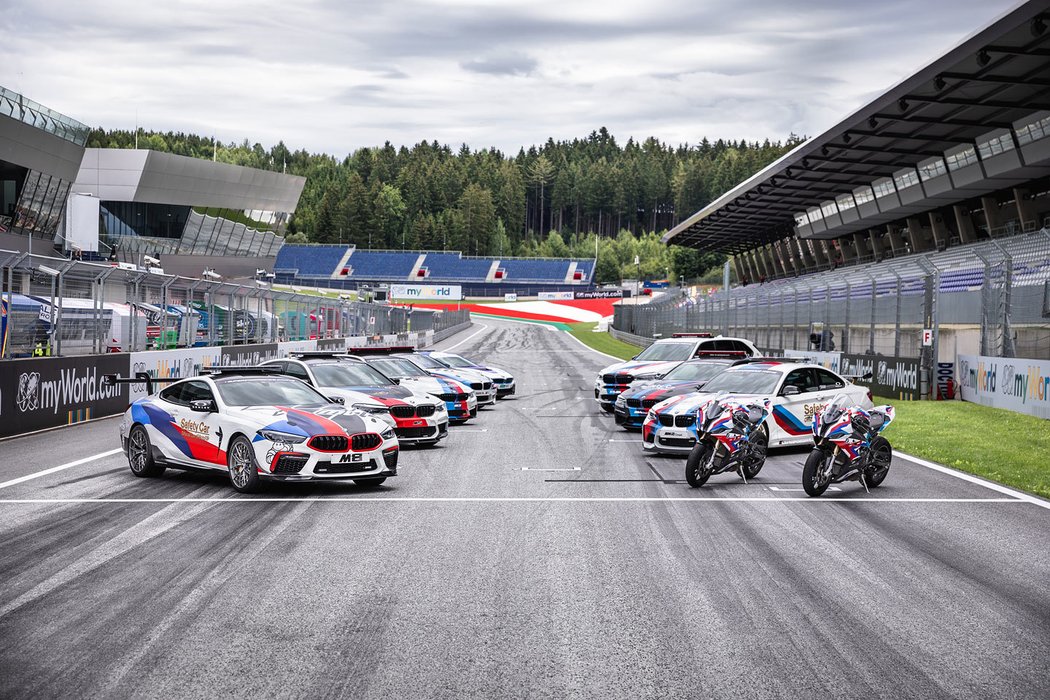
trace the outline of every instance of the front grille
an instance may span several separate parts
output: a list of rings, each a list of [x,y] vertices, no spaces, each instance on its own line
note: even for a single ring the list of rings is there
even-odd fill
[[[344,435],[320,435],[312,438],[308,443],[310,447],[318,451],[335,452],[346,452],[348,444],[348,438]]]
[[[395,431],[397,437],[407,439],[423,438],[435,436],[437,430],[433,427],[410,427],[408,428],[396,428]]]
[[[647,399],[644,401],[642,401],[642,408],[651,408],[657,404],[660,403],[660,399]]]
[[[379,434],[373,433],[354,434],[350,441],[352,451],[362,451],[374,449],[382,444],[383,440]]]
[[[397,418],[412,418],[415,414],[415,407],[408,405],[402,406],[394,406],[390,408],[391,415]]]
[[[696,441],[691,438],[660,438],[660,444],[668,447],[691,448]]]
[[[620,384],[629,384],[634,381],[634,377],[630,374],[617,374],[615,377],[615,383]]]
[[[283,455],[278,457],[273,466],[272,473],[277,474],[298,474],[306,464],[309,458],[307,456],[293,455]]]
[[[421,417],[429,417],[434,415],[436,408],[432,405],[422,405],[416,407],[416,416]]]
[[[678,427],[688,427],[692,426],[695,422],[696,416],[692,414],[683,414],[675,417],[675,425]]]
[[[464,401],[468,399],[468,394],[462,393],[445,393],[438,396],[444,401]]]
[[[639,399],[632,399],[630,398],[626,400],[626,405],[631,408],[639,408],[643,405]]]
[[[616,383],[616,375],[612,373],[608,373],[603,375],[603,382],[607,384],[612,384]]]
[[[667,414],[660,414],[658,417],[660,424],[664,426],[670,427],[674,426],[674,416]]]
[[[484,391],[491,390],[492,386],[492,382],[474,382],[470,385],[473,390],[478,391]]]
[[[396,471],[399,452],[398,450],[391,450],[384,453],[383,457],[386,468],[392,471]]]
[[[370,461],[355,463],[343,463],[319,462],[314,469],[314,473],[321,474],[347,474],[373,470],[376,466]]]

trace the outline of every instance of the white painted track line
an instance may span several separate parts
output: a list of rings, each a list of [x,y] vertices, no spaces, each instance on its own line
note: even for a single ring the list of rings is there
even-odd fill
[[[587,345],[570,333],[564,332],[565,336],[578,344],[582,347],[593,353],[597,354],[610,359],[616,362],[620,363],[628,361],[597,350]],[[639,348],[640,353],[643,348]]]
[[[949,467],[903,453],[895,452],[895,456],[935,471],[972,483],[979,485],[991,490],[1011,496],[1016,499],[1038,506],[1045,509],[1050,509],[1050,501],[1028,494],[1010,488]]]
[[[831,497],[816,498],[806,497],[264,497],[260,498],[244,497],[213,497],[209,498],[134,498],[0,499],[0,504],[63,504],[96,503],[142,504],[157,503],[199,503],[204,502],[250,504],[255,503],[300,502],[383,503],[387,502],[436,503],[528,503],[547,502],[586,503],[719,502],[785,503],[792,502],[803,502],[816,504],[883,503],[991,503],[1024,504],[1028,501],[1012,498],[882,498],[860,497],[849,498]]]
[[[101,453],[37,472],[0,483],[0,489],[5,488],[34,479],[90,462],[122,452],[122,448],[118,448]]]
[[[479,334],[489,329],[489,326],[479,323],[480,329],[461,341],[447,348],[440,350],[440,352],[447,352],[451,351],[467,342]],[[424,348],[424,350],[430,350],[430,348]]]

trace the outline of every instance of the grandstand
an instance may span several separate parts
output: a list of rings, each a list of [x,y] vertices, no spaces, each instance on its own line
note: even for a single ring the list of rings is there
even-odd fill
[[[353,246],[313,245],[286,245],[278,251],[274,271],[278,282],[348,289],[380,283],[439,283],[461,285],[467,294],[491,295],[509,292],[531,294],[541,291],[568,291],[590,288],[593,283],[594,260],[526,258],[470,257],[459,252],[360,250]]]
[[[876,370],[875,384],[891,395],[902,387],[883,382],[886,367],[915,367],[916,385],[904,388],[922,396],[942,395],[961,354],[1050,360],[1050,81],[1050,19],[1045,1],[1019,4],[938,59],[698,211],[663,236],[665,243],[730,254],[738,285],[695,297],[672,295],[649,307],[618,306],[612,328],[622,337],[640,342],[679,331],[710,330],[749,337],[766,351],[832,351],[846,361]],[[818,355],[819,361],[833,362],[832,355]]]

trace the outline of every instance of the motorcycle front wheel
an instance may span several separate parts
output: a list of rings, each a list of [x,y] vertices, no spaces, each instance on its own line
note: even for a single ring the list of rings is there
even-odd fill
[[[816,447],[810,454],[804,466],[802,477],[803,487],[806,493],[812,497],[818,497],[826,491],[831,481],[833,452],[828,452]]]
[[[746,479],[752,479],[760,472],[766,460],[768,448],[768,433],[766,428],[763,426],[754,432],[750,439],[751,443],[751,453],[745,458],[742,471]]]
[[[892,458],[892,449],[889,442],[879,435],[872,440],[870,447],[869,465],[865,472],[865,482],[869,488],[875,488],[881,485],[888,474]]]
[[[687,459],[685,471],[686,480],[691,487],[697,488],[703,485],[709,478],[713,470],[712,467],[714,446],[704,441],[698,441],[692,448]]]

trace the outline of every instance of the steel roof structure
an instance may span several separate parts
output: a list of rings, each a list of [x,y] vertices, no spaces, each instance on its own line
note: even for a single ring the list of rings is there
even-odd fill
[[[1050,113],[1050,0],[1031,0],[1018,5],[944,55],[851,114],[824,133],[804,143],[669,231],[662,241],[714,252],[741,253],[797,234],[795,215],[835,198],[932,158],[943,158],[953,147],[974,146],[978,138],[996,129],[1011,130],[1015,122],[1044,110]],[[934,196],[924,196],[890,212],[862,216],[856,222],[824,232],[807,233],[805,237],[832,238],[1050,174],[1050,161],[1035,165],[1025,164],[999,177],[984,177]]]

